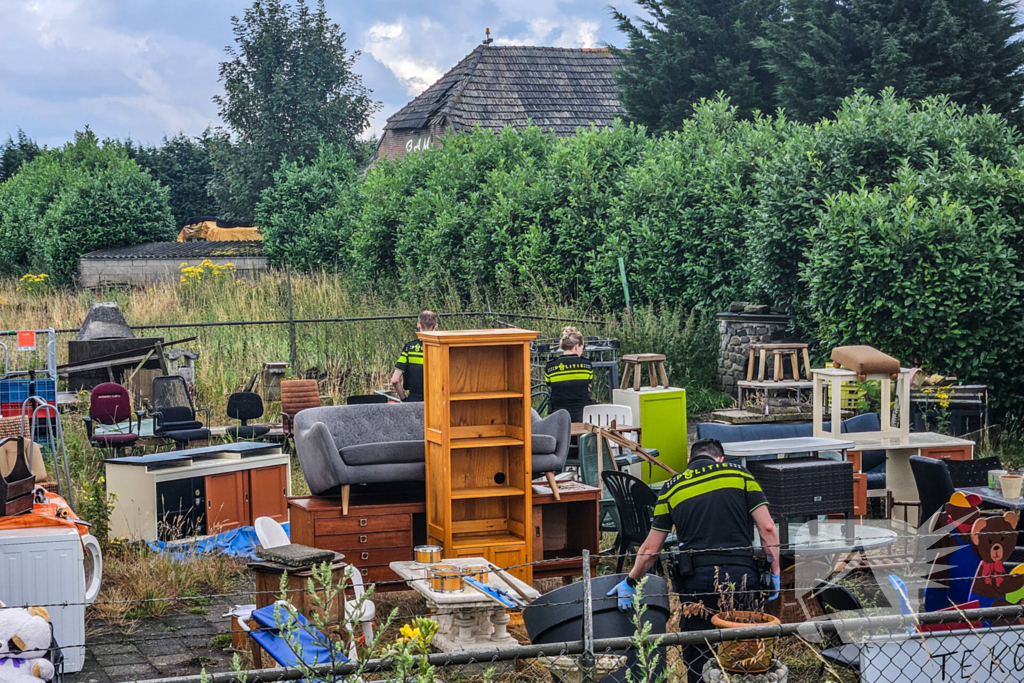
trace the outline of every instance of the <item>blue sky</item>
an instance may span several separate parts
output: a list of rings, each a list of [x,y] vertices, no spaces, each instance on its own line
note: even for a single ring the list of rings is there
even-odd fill
[[[219,121],[211,97],[221,91],[217,73],[225,48],[232,40],[230,16],[241,15],[250,2],[237,0],[0,0],[0,140],[21,128],[41,143],[58,146],[87,124],[101,137],[127,137],[146,143],[159,143],[162,137],[182,131],[194,135]],[[349,47],[363,51],[356,68],[384,107],[374,120],[373,131],[379,131],[385,118],[433,82],[481,41],[487,26],[498,43],[591,48],[604,43],[622,44],[622,38],[613,25],[606,0],[326,0],[329,16],[347,33]],[[612,4],[634,15],[638,10],[630,0],[613,0]]]

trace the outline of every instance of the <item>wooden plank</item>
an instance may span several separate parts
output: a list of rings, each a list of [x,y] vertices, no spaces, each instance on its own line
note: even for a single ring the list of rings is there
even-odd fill
[[[752,380],[753,376],[755,361],[755,351],[752,345],[749,351],[749,355],[747,372],[746,379],[748,382]]]
[[[639,392],[641,388],[641,363],[638,362],[634,364],[634,368],[633,387],[634,391]]]

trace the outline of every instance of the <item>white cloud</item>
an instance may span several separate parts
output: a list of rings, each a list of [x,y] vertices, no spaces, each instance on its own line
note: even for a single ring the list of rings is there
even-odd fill
[[[443,31],[443,26],[425,17],[410,19],[404,17],[394,23],[376,23],[367,31],[364,51],[372,56],[388,68],[404,86],[408,95],[413,96],[417,95],[439,79],[447,70],[429,60],[414,56],[417,41],[426,39]]]

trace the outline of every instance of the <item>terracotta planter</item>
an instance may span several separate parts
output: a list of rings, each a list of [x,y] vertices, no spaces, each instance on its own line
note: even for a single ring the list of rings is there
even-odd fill
[[[768,670],[771,665],[774,649],[774,637],[722,642],[717,645],[717,658],[723,670],[734,673],[762,673]],[[717,628],[721,629],[782,624],[780,620],[773,616],[757,612],[733,611],[713,615],[711,622]]]

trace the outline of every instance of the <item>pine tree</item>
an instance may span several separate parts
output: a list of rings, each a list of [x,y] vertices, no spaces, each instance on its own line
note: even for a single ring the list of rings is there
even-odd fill
[[[764,55],[752,45],[755,39],[764,35],[764,25],[779,21],[782,16],[781,0],[638,0],[638,4],[649,13],[649,18],[632,18],[613,8],[613,17],[629,42],[627,49],[612,49],[624,62],[619,78],[621,96],[630,118],[656,132],[675,129],[692,114],[694,104],[703,98],[711,99],[723,91],[742,114],[749,115],[755,110],[770,113],[775,109],[775,78],[763,63]]]
[[[1020,30],[1013,0],[790,0],[786,9],[793,20],[766,25],[766,37],[755,41],[776,81],[775,90],[778,102],[791,116],[807,121],[832,114],[841,99],[860,89],[875,94],[890,86],[898,95],[915,100],[944,93],[954,101],[976,109],[986,106],[1018,123],[1021,117],[1021,99],[1024,94],[1024,44],[1016,37]]]

